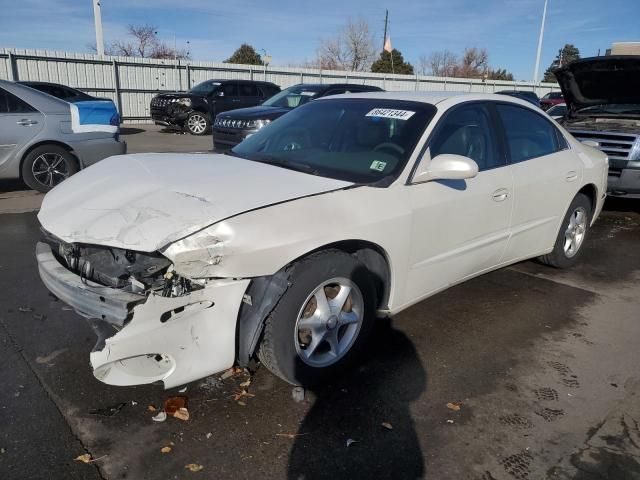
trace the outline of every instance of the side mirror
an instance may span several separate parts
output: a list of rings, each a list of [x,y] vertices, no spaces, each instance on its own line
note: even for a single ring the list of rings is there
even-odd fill
[[[212,96],[215,97],[224,97],[224,92],[222,91],[217,91],[219,92],[214,92]]]
[[[429,155],[425,155],[420,161],[413,177],[412,183],[420,183],[438,179],[449,180],[457,180],[473,178],[477,175],[479,169],[477,163],[473,160],[464,156],[452,154],[441,154],[429,160]]]
[[[585,140],[581,141],[581,143],[587,146],[595,148],[599,148],[600,147],[600,143],[596,141],[592,140]]]

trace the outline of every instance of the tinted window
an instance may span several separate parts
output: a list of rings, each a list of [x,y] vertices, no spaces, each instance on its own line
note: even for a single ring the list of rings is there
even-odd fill
[[[231,83],[226,83],[221,86],[218,91],[224,92],[224,96],[238,96],[238,91],[237,84],[234,82],[229,82]]]
[[[330,99],[311,102],[290,112],[246,139],[232,150],[233,154],[243,158],[328,177],[363,183],[375,182],[384,178],[394,178],[404,167],[435,111],[435,106],[423,103],[377,99]]]
[[[324,87],[320,85],[296,85],[283,90],[263,103],[264,106],[269,106],[289,108],[294,108],[304,104],[315,97]]]
[[[259,89],[261,91],[261,95],[265,98],[268,98],[278,93],[280,90],[274,86],[268,85],[261,85],[260,84]]]
[[[28,113],[37,111],[25,102],[14,95],[10,93],[3,89],[0,89],[0,113]]]
[[[456,108],[444,117],[440,122],[433,138],[430,143],[430,152],[432,158],[440,154],[455,154],[469,157],[475,161],[481,171],[504,165],[505,163],[500,154],[497,145],[495,133],[492,128],[490,111],[485,104],[473,104]]]
[[[557,129],[546,119],[541,115],[522,107],[500,104],[497,108],[505,130],[508,149],[512,163],[514,163],[554,153],[558,150],[557,138],[558,134]]]
[[[212,93],[219,85],[220,87],[220,82],[209,80],[196,85],[189,90],[189,93],[200,95],[208,95]]]
[[[240,92],[240,96],[253,97],[259,96],[259,93],[257,87],[253,84],[249,84],[241,83],[239,87]]]

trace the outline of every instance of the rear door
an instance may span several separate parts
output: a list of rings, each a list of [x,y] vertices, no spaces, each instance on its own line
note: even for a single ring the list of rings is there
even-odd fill
[[[255,106],[261,103],[262,98],[261,97],[260,92],[255,84],[251,82],[243,82],[241,81],[238,86],[239,90],[240,108],[251,107]]]
[[[39,112],[24,101],[4,89],[0,88],[0,171],[7,169],[11,169],[11,171],[18,172],[17,167],[13,168],[8,163],[14,155],[24,147],[31,139],[37,135],[44,125],[44,115]]]
[[[512,225],[512,237],[505,255],[505,261],[513,261],[537,255],[552,248],[559,230],[559,226],[573,197],[577,191],[582,177],[582,163],[572,150],[560,132],[546,116],[531,109],[513,104],[500,103],[496,107],[503,126],[509,161],[511,162],[514,179],[514,207]]]

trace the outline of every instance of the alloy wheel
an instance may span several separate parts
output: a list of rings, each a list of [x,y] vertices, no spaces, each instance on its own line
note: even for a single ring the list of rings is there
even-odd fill
[[[35,158],[31,168],[33,176],[37,182],[49,188],[51,188],[59,184],[69,176],[69,171],[67,163],[64,157],[57,153],[44,153]]]
[[[206,128],[207,124],[206,119],[202,116],[198,114],[194,114],[189,117],[188,122],[188,127],[190,131],[196,134],[200,134],[204,132]]]
[[[580,206],[573,211],[569,218],[569,223],[565,231],[564,252],[567,258],[571,258],[576,255],[582,244],[587,230],[587,214],[585,208]]]
[[[364,304],[362,293],[355,283],[346,278],[339,277],[328,280],[317,286],[303,303],[298,315],[295,327],[294,340],[298,355],[302,361],[311,366],[321,368],[330,366],[342,358],[351,348],[357,338],[363,322]]]

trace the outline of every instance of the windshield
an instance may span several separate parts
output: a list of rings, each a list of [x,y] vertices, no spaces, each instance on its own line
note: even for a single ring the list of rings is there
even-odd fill
[[[222,83],[209,80],[210,81],[205,81],[194,86],[189,90],[189,93],[201,95],[209,95]]]
[[[417,102],[375,99],[348,99],[317,100],[289,113],[249,137],[234,148],[231,154],[247,159],[267,163],[322,176],[359,183],[373,183],[387,177],[395,178],[402,170],[421,136],[436,110],[433,105]]]
[[[579,110],[579,113],[583,113],[590,114],[594,113],[613,114],[623,115],[626,114],[640,114],[640,104],[603,104],[601,105],[595,105],[586,107]]]
[[[267,106],[290,108],[294,108],[306,103],[310,100],[323,88],[322,86],[302,85],[298,85],[287,88],[265,101],[262,105]]]

